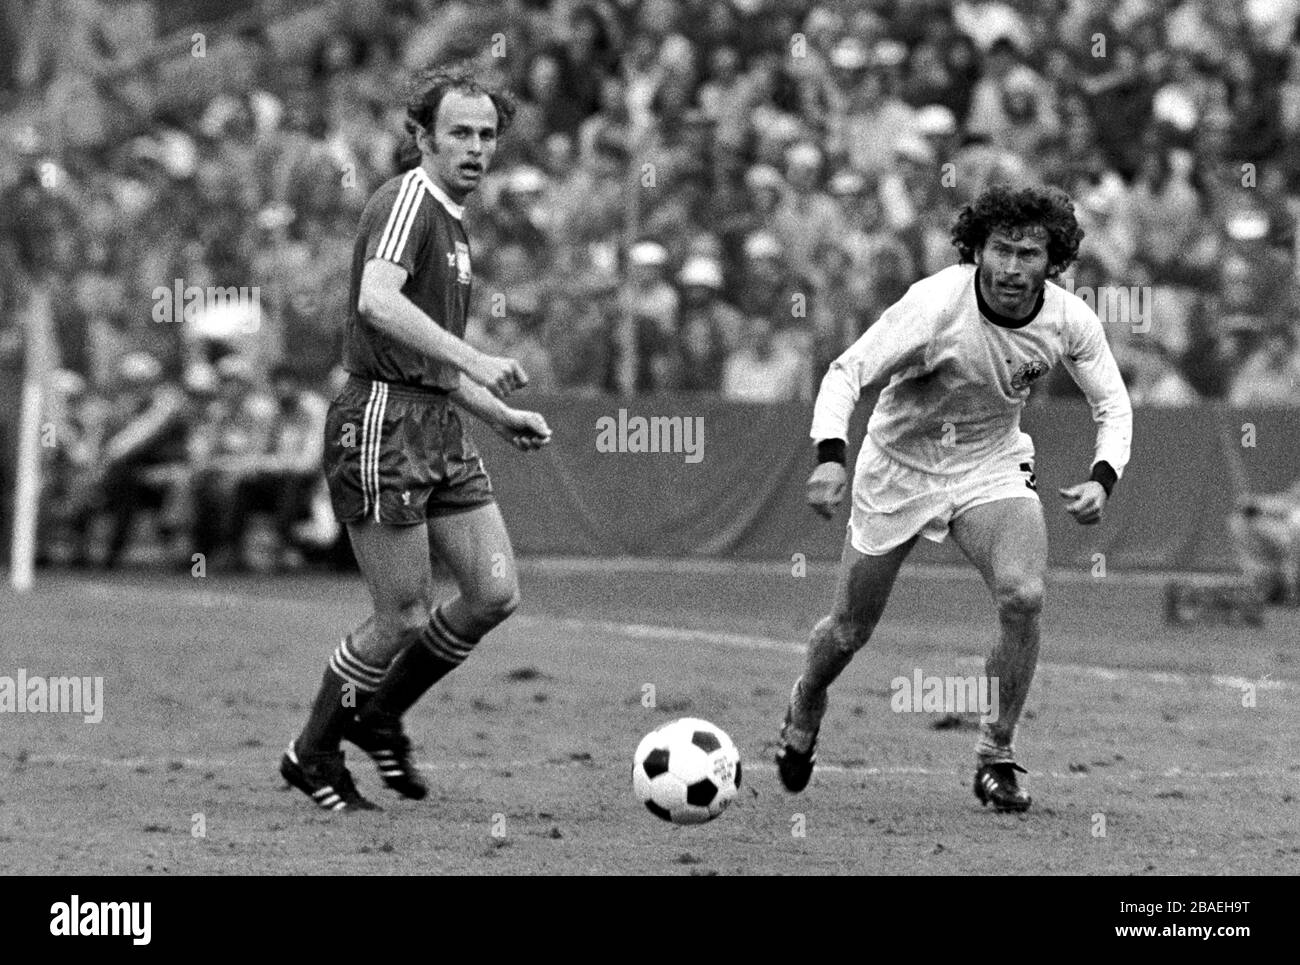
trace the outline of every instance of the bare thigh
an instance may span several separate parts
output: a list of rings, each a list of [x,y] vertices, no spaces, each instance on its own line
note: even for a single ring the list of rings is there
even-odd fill
[[[980,572],[990,590],[996,598],[1028,582],[1038,584],[1040,594],[1047,564],[1047,538],[1042,506],[1037,499],[1012,498],[997,500],[974,507],[952,521],[950,530],[959,547]]]

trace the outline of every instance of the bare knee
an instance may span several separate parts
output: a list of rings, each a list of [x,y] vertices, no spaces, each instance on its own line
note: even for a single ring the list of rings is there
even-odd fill
[[[512,581],[497,587],[493,587],[476,594],[468,600],[475,619],[485,631],[505,621],[518,607],[521,597],[518,585]]]
[[[1041,612],[1045,592],[1044,581],[1040,576],[1022,575],[1001,579],[997,583],[994,594],[1000,616],[1022,619],[1034,617]]]
[[[420,631],[428,623],[431,601],[427,595],[421,593],[402,597],[393,601],[381,609],[375,609],[375,625],[379,634],[393,639],[404,638],[409,635]]]

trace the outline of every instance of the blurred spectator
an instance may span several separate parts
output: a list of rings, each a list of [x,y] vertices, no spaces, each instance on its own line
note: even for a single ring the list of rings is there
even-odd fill
[[[89,528],[92,514],[85,511],[99,500],[94,488],[95,468],[102,450],[109,412],[107,403],[96,395],[81,376],[69,370],[61,369],[51,373],[44,398],[46,409],[42,423],[42,491],[38,529],[41,562],[51,562],[51,550],[56,543],[61,547],[60,561],[83,567],[89,562]]]
[[[572,211],[579,192],[590,190],[589,179],[582,177],[586,167],[577,169],[573,182],[554,186],[541,170],[529,165],[522,165],[507,171],[500,177],[494,205],[488,216],[486,254],[492,259],[504,245],[520,245],[528,255],[544,260],[550,251],[551,233],[548,228],[555,227],[557,234],[564,235],[571,226],[554,223],[555,214],[542,203],[549,191],[551,201],[562,212]]]
[[[616,377],[618,356],[615,341],[618,314],[616,291],[612,282],[608,289],[599,287],[584,278],[582,285],[575,275],[569,284],[558,286],[550,302],[551,310],[544,340],[549,349],[559,386],[566,391],[584,396],[617,391]]]
[[[953,118],[965,118],[979,74],[979,60],[973,41],[963,35],[950,33],[946,20],[937,16],[930,34],[911,51],[901,97],[911,106],[919,109],[931,105],[946,109]]]
[[[627,102],[628,92],[626,79],[617,74],[609,74],[600,79],[600,110],[585,119],[580,127],[578,136],[579,154],[584,161],[590,159],[601,142],[626,150],[631,138],[631,120]]]
[[[842,246],[851,263],[850,290],[858,306],[856,314],[862,321],[853,335],[854,340],[891,304],[901,296],[916,275],[915,261],[909,249],[886,223],[876,184],[854,172],[845,172],[832,181],[832,192],[841,199],[851,219]]]
[[[328,403],[322,396],[308,388],[292,365],[280,364],[272,370],[269,378],[271,392],[278,407],[268,445],[264,452],[253,452],[240,461],[232,461],[241,480],[235,489],[233,504],[227,513],[233,524],[227,536],[237,552],[243,547],[248,522],[255,511],[266,511],[271,514],[279,541],[279,564],[294,568],[301,559],[296,543],[296,524],[310,513],[310,501],[322,478],[321,466]]]
[[[592,154],[581,158],[571,177],[556,185],[550,197],[545,213],[551,228],[543,248],[534,252],[544,257],[551,250],[556,266],[565,271],[583,270],[594,264],[603,264],[611,271],[617,259],[621,231],[627,211],[628,173],[628,154],[626,148],[611,138],[603,136],[597,139]]]
[[[768,403],[812,399],[809,358],[787,339],[777,337],[770,321],[762,315],[750,316],[741,344],[727,359],[723,371],[722,390],[724,398],[737,401]]]
[[[626,395],[672,388],[680,374],[676,346],[676,325],[679,299],[677,293],[666,280],[667,251],[661,244],[642,240],[628,251],[628,276],[619,293],[616,338],[618,364],[615,380],[618,393]]]
[[[818,378],[841,353],[876,319],[865,313],[870,309],[869,300],[861,298],[855,290],[852,258],[846,249],[835,240],[827,239],[814,253],[814,267],[811,279],[816,295],[812,305],[811,324],[813,344],[812,370]]]
[[[1179,271],[1204,224],[1203,195],[1193,182],[1193,156],[1185,150],[1155,151],[1148,156],[1133,187],[1131,204],[1135,233],[1135,249],[1139,258],[1147,264],[1151,273],[1157,276]]]
[[[567,23],[562,31],[563,41],[554,49],[560,66],[561,90],[585,118],[609,103],[601,97],[601,86],[604,80],[616,72],[619,62],[619,48],[612,22],[606,19],[598,5],[581,3],[570,7]]]
[[[811,275],[815,267],[814,254],[819,247],[844,237],[845,225],[835,202],[820,190],[822,155],[819,149],[810,143],[802,142],[791,147],[786,154],[786,178],[789,188],[777,205],[772,217],[772,227],[783,246],[795,271],[805,276]]]
[[[195,552],[203,554],[209,565],[218,567],[241,566],[242,561],[232,540],[232,530],[237,525],[230,514],[244,480],[252,478],[253,456],[269,451],[275,426],[277,401],[259,386],[253,366],[241,356],[227,356],[217,364],[218,394],[205,407],[207,418],[202,432],[197,434],[190,448],[192,517],[192,538]]]
[[[306,387],[293,367],[281,363],[270,372],[268,393],[261,391],[242,365],[227,365],[221,374],[225,393],[217,450],[207,454],[195,479],[195,550],[208,556],[208,565],[241,569],[252,562],[245,546],[249,523],[256,512],[270,514],[278,540],[274,565],[294,566],[299,560],[296,525],[310,515],[312,498],[320,480],[327,402],[322,396]]]
[[[92,517],[103,512],[111,522],[103,566],[116,568],[126,550],[137,515],[144,510],[162,511],[176,497],[186,459],[185,444],[191,412],[183,391],[165,380],[160,363],[147,353],[136,352],[124,356],[117,371],[122,387],[109,417],[106,439],[85,485],[90,498],[77,523],[78,532],[84,532]]]
[[[751,95],[750,88],[741,74],[739,57],[732,47],[719,47],[713,51],[709,64],[709,79],[700,87],[699,100],[702,109],[715,123],[717,140],[721,146],[735,149],[744,145],[747,132],[747,103]]]
[[[0,32],[0,91],[12,106],[0,150],[0,304],[39,276],[50,284],[62,364],[86,378],[88,395],[109,394],[119,358],[143,349],[173,372],[214,339],[264,365],[285,356],[319,380],[336,358],[355,218],[370,192],[411,160],[396,91],[409,65],[470,55],[517,93],[521,109],[467,218],[479,279],[539,308],[526,336],[551,358],[559,385],[583,392],[649,390],[711,381],[710,329],[646,290],[635,298],[652,306],[634,326],[626,320],[631,266],[619,262],[631,239],[653,237],[668,252],[657,290],[696,256],[720,263],[724,300],[768,318],[821,364],[829,316],[858,307],[847,327],[859,329],[913,281],[954,261],[947,231],[958,208],[994,180],[1054,182],[1074,195],[1101,284],[1150,287],[1157,302],[1155,340],[1200,396],[1225,397],[1272,326],[1293,323],[1297,302],[1296,217],[1300,212],[1300,16],[1293,0],[1232,5],[1202,0],[1027,4],[1008,0],[899,0],[870,4],[608,0],[311,5],[287,21],[272,4],[262,25],[231,27],[213,12],[206,23],[206,59],[156,39],[173,17],[155,2],[75,1],[8,11]],[[185,286],[261,285],[264,297],[258,330],[214,335],[218,312],[172,325],[154,324],[149,294],[179,278]],[[691,241],[704,230],[722,239],[721,253],[694,252]],[[845,290],[831,240],[847,250],[852,265]],[[771,251],[776,255],[745,257],[747,239]],[[495,277],[497,260],[513,261],[509,281]],[[486,56],[500,31],[506,56]],[[1123,352],[1124,326],[1106,328]],[[842,176],[864,178],[864,188],[845,188]]]
[[[769,319],[776,331],[808,334],[810,330],[808,319],[813,292],[811,283],[794,272],[786,259],[786,253],[780,241],[774,234],[759,231],[745,239],[743,265],[740,275],[740,295],[737,306],[745,316],[761,315]]]
[[[1082,77],[1079,83],[1097,139],[1106,158],[1123,177],[1131,177],[1139,170],[1144,154],[1142,139],[1133,133],[1148,130],[1154,91],[1149,75],[1143,70],[1138,47],[1129,39],[1117,36],[1113,40],[1107,58],[1087,58],[1085,63],[1090,69],[1093,64],[1103,65],[1103,71]],[[1079,32],[1079,40],[1095,35],[1095,27],[1092,32]]]
[[[751,167],[744,175],[745,193],[737,198],[729,215],[723,218],[719,227],[730,281],[726,289],[734,297],[738,294],[746,240],[757,231],[774,231],[776,215],[788,187],[779,171],[767,165],[759,164]]]
[[[1260,348],[1247,357],[1233,380],[1229,393],[1229,403],[1242,408],[1252,408],[1276,406],[1292,406],[1300,403],[1300,354],[1297,350],[1296,336],[1292,328],[1284,327],[1270,331]]]
[[[1198,395],[1179,371],[1175,361],[1159,342],[1153,340],[1133,341],[1128,350],[1116,357],[1134,408],[1175,407],[1189,405],[1196,401]]]
[[[996,0],[958,0],[953,9],[953,20],[958,29],[975,41],[980,48],[992,53],[1002,44],[1010,43],[1009,38],[1025,38],[1029,36],[1028,26],[1013,6]]]
[[[981,136],[995,143],[1011,123],[1006,110],[1008,91],[1013,89],[1020,93],[1036,97],[1044,91],[1044,81],[1024,62],[1018,47],[1008,36],[999,36],[989,48],[984,58],[982,74],[973,91],[969,113],[964,122],[969,134]]]
[[[1000,124],[986,131],[994,143],[1014,153],[1031,157],[1038,156],[1060,129],[1060,119],[1049,87],[1032,71],[1024,67],[1018,67],[1007,74],[1003,80],[999,105],[1001,110]]]
[[[836,123],[841,139],[832,141],[833,150],[842,150],[852,166],[867,172],[879,172],[888,168],[899,140],[916,133],[915,111],[886,88],[886,63],[872,62],[869,55],[852,48],[845,50],[842,46],[839,51],[841,64],[856,66],[865,58],[865,68],[849,94],[843,117]]]
[[[588,86],[586,78],[580,78],[571,72],[566,72],[562,56],[554,49],[544,49],[531,54],[522,84],[519,120],[522,133],[528,134],[527,143],[539,147],[545,142],[545,133],[560,132],[576,138],[582,122],[597,105],[593,103],[596,95]],[[589,78],[594,84],[599,78]]]
[[[678,328],[683,359],[680,387],[684,391],[715,392],[721,390],[723,369],[729,350],[740,343],[743,319],[739,312],[720,298],[723,281],[722,266],[716,259],[696,255],[687,261],[677,277],[682,292]]]
[[[528,376],[528,387],[534,391],[549,392],[557,388],[556,374],[549,352],[538,337],[543,315],[543,307],[539,293],[531,287],[509,292],[504,299],[501,313],[490,312],[483,320],[476,337],[466,337],[479,349],[491,355],[516,358]]]

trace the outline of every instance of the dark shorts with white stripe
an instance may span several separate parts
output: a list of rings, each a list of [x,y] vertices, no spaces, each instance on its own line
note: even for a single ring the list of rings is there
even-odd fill
[[[433,518],[471,510],[495,501],[491,481],[454,405],[446,394],[352,376],[331,404],[326,425],[324,467],[333,508],[339,522],[352,523],[368,519],[386,524],[411,525]]]

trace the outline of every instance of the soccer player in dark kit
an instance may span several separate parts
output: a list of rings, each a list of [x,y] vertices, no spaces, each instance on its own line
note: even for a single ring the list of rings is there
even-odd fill
[[[370,199],[362,215],[354,248],[343,363],[350,380],[329,408],[324,462],[333,508],[347,531],[373,604],[373,614],[344,638],[331,656],[308,720],[282,757],[281,775],[326,811],[378,809],[359,793],[344,762],[341,739],[369,753],[386,785],[406,798],[422,799],[428,788],[412,761],[401,717],[433,685],[463,661],[483,636],[508,617],[518,604],[519,594],[511,543],[480,457],[461,423],[458,409],[469,411],[524,451],[549,443],[550,430],[541,414],[508,407],[502,400],[528,382],[516,360],[485,355],[463,341],[471,284],[470,246],[462,223],[464,199],[477,188],[514,113],[510,99],[459,70],[428,70],[417,76],[408,95],[406,127],[419,150],[419,165],[385,183]],[[431,558],[435,555],[449,567],[457,586],[456,595],[434,607]]]

